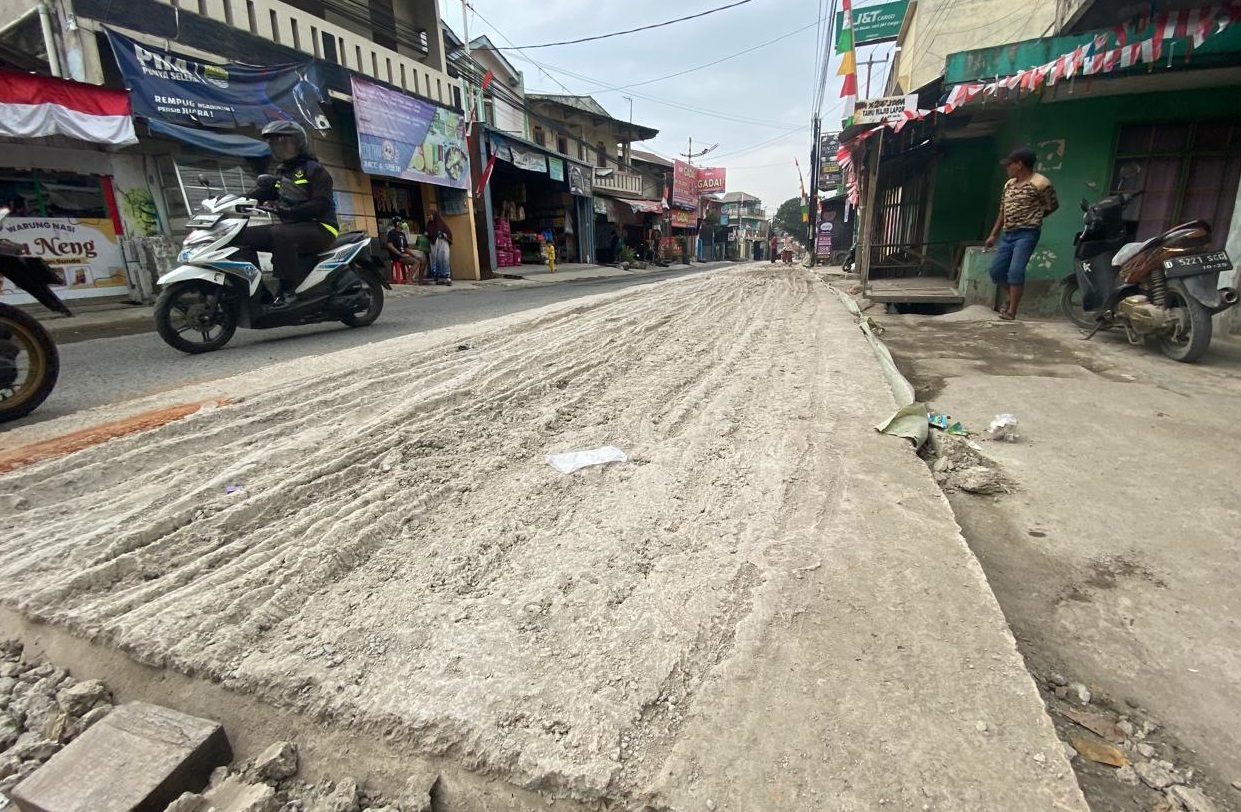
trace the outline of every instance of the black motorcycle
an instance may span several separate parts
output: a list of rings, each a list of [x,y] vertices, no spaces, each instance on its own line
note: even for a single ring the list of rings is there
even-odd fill
[[[52,392],[59,375],[59,354],[53,339],[40,322],[19,308],[0,303],[0,422],[8,422],[25,416],[41,405]],[[0,275],[31,296],[50,310],[69,316],[74,314],[57,296],[50,286],[62,283],[44,260],[27,255],[25,247],[8,240],[0,239]],[[9,215],[9,208],[0,209],[0,223]]]
[[[1138,345],[1153,337],[1168,358],[1188,364],[1198,360],[1208,349],[1212,335],[1212,316],[1237,304],[1238,294],[1234,288],[1218,288],[1219,274],[1234,268],[1225,251],[1211,251],[1212,225],[1201,220],[1179,225],[1145,242],[1134,241],[1138,223],[1124,218],[1127,208],[1142,192],[1117,192],[1091,205],[1083,199],[1084,227],[1075,237],[1074,274],[1061,282],[1061,310],[1070,321],[1088,332],[1087,340],[1103,329],[1123,328],[1131,344]]]

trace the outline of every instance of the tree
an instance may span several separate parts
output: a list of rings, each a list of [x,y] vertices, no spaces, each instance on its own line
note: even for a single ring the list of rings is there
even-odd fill
[[[773,228],[778,232],[786,232],[798,239],[803,239],[806,231],[806,224],[802,222],[801,203],[800,198],[795,197],[785,201],[779,207],[773,219]]]

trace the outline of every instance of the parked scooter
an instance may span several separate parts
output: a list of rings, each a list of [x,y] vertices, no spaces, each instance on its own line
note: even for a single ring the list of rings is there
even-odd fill
[[[1061,282],[1061,310],[1070,321],[1089,332],[1087,340],[1102,329],[1123,328],[1131,344],[1138,345],[1153,337],[1167,357],[1188,364],[1198,360],[1210,346],[1213,315],[1238,304],[1238,292],[1232,288],[1219,288],[1219,274],[1234,267],[1225,251],[1210,251],[1211,224],[1200,220],[1179,225],[1145,242],[1133,242],[1137,223],[1123,219],[1127,208],[1142,192],[1117,192],[1091,205],[1083,198],[1084,228],[1075,238],[1074,274]]]
[[[155,306],[156,327],[162,339],[171,346],[186,353],[202,353],[221,349],[239,328],[262,329],[338,321],[352,327],[368,326],[378,318],[384,306],[384,289],[391,289],[380,262],[373,253],[371,236],[362,231],[343,232],[324,253],[303,258],[308,274],[296,290],[297,302],[291,307],[273,308],[275,295],[263,278],[271,269],[271,256],[236,244],[247,226],[273,223],[273,214],[252,199],[227,194],[202,201],[203,212],[189,221],[190,230],[178,259],[182,264],[158,280],[163,289]],[[270,176],[260,176],[260,184],[274,182]]]
[[[18,308],[0,303],[0,422],[12,421],[27,415],[40,406],[52,392],[59,376],[59,357],[57,348],[51,336],[38,320]],[[9,279],[19,289],[29,294],[50,310],[69,316],[74,315],[50,287],[61,282],[44,260],[27,255],[25,247],[8,240],[0,239],[0,276]],[[10,209],[0,207],[0,223],[9,215]]]

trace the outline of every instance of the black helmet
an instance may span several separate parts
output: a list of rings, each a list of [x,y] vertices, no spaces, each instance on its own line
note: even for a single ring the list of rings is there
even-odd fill
[[[287,136],[293,138],[299,150],[303,152],[308,148],[308,138],[305,129],[299,124],[293,121],[285,120],[277,120],[267,124],[261,131],[261,138],[266,139]]]

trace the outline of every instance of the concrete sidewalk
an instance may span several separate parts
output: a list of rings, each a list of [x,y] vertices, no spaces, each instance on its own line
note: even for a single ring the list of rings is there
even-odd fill
[[[390,298],[432,295],[509,286],[523,282],[554,284],[578,282],[600,279],[641,276],[693,269],[708,270],[729,267],[739,263],[718,262],[660,267],[652,265],[645,269],[623,269],[618,267],[581,264],[560,265],[554,274],[545,266],[527,265],[502,269],[496,278],[485,280],[454,280],[452,287],[432,285],[420,286],[396,284],[385,295]],[[152,304],[137,304],[121,299],[114,298],[100,301],[80,300],[68,302],[75,315],[67,317],[51,313],[38,305],[21,305],[22,309],[39,319],[55,340],[63,343],[131,334],[136,326],[144,323],[153,326],[154,309]]]

